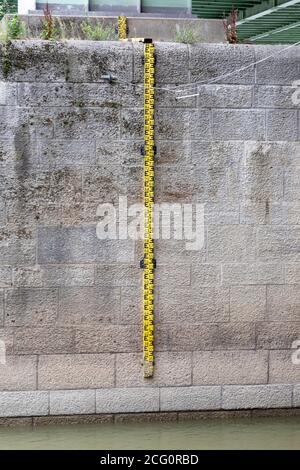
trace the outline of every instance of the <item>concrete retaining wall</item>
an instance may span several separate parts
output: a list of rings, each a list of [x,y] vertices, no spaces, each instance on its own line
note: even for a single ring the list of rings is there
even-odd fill
[[[287,408],[300,406],[300,366],[292,362],[292,343],[300,338],[300,242],[299,181],[300,167],[299,110],[292,100],[292,82],[300,78],[300,48],[294,48],[256,66],[223,78],[218,84],[192,86],[184,93],[198,90],[199,96],[180,101],[164,90],[157,91],[156,128],[157,145],[156,188],[157,201],[184,203],[197,202],[205,204],[205,244],[200,251],[186,251],[184,241],[157,240],[156,248],[156,371],[153,380],[142,379],[142,273],[139,267],[142,251],[141,243],[130,240],[98,240],[96,236],[97,208],[100,202],[118,203],[119,195],[127,195],[130,203],[142,201],[143,187],[141,146],[143,139],[142,117],[143,111],[142,87],[131,87],[124,83],[107,84],[100,77],[109,70],[123,80],[143,82],[142,44],[116,43],[18,41],[1,48],[0,197],[1,238],[0,243],[0,339],[6,343],[6,364],[0,364],[0,416],[29,416],[226,409]],[[280,46],[181,45],[157,43],[157,85],[165,87],[208,80],[281,50]]]

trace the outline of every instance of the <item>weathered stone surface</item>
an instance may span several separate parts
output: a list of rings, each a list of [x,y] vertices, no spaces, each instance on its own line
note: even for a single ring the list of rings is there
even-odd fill
[[[132,108],[128,109],[121,110],[121,135],[122,139],[137,139],[141,140],[143,137],[143,127],[141,124],[143,121],[143,108]]]
[[[187,324],[178,322],[178,323],[159,324],[156,328],[155,343],[156,341],[155,349],[159,351],[190,351],[206,349],[210,349],[216,345],[218,337],[218,325],[214,324]]]
[[[29,325],[33,326],[37,325],[41,326],[45,324],[54,324],[57,318],[58,306],[58,293],[56,289],[29,289],[20,289],[10,290],[6,292],[5,303],[5,324],[8,325],[20,326]]]
[[[119,83],[114,84],[102,83],[80,83],[74,85],[74,98],[72,104],[76,107],[105,107],[113,109],[118,109],[125,107],[143,106],[143,87],[133,87],[129,88],[127,84]]]
[[[3,46],[0,46],[0,229],[0,341],[4,341],[9,368],[0,365],[1,387],[7,390],[51,390],[51,412],[59,424],[73,413],[80,413],[84,422],[89,413],[95,413],[95,389],[104,387],[111,399],[108,403],[100,389],[101,403],[112,408],[106,415],[109,423],[116,408],[120,421],[139,412],[149,420],[158,419],[158,387],[163,387],[161,405],[175,408],[171,415],[176,421],[178,409],[220,409],[217,390],[224,385],[225,407],[244,408],[291,405],[290,385],[299,382],[298,366],[292,364],[293,342],[299,339],[300,229],[300,146],[297,127],[298,107],[292,100],[298,90],[293,81],[299,79],[299,51],[295,47],[279,56],[282,46],[208,45],[156,44],[156,84],[166,89],[156,89],[155,143],[157,147],[155,166],[155,202],[202,204],[204,217],[199,230],[202,239],[198,250],[190,250],[186,240],[155,240],[155,376],[149,380],[143,379],[142,352],[143,271],[138,267],[143,254],[142,240],[97,239],[96,227],[100,219],[98,208],[100,203],[113,203],[117,210],[120,196],[127,196],[129,204],[143,202],[143,159],[140,148],[143,143],[143,43],[65,41],[61,43],[38,41],[11,41],[4,52],[9,64],[7,78],[3,79]],[[37,411],[26,398],[15,407],[19,416],[36,416]],[[272,58],[240,71],[235,70],[271,54]],[[113,84],[100,77],[109,72],[117,78]],[[198,96],[177,100],[176,96],[199,92]],[[241,387],[236,394],[226,383]],[[294,407],[299,395],[295,386]]]
[[[2,226],[6,224],[6,212],[5,201],[4,197],[0,196],[0,225]],[[2,153],[1,155],[2,149],[2,143],[0,140],[0,161],[1,163]]]
[[[156,354],[156,367],[155,376],[150,379],[143,379],[143,359],[142,354],[128,354],[126,353],[117,355],[116,370],[116,386],[121,388],[124,387],[137,387],[170,386],[176,386],[191,385],[191,353],[187,352],[160,352]]]
[[[237,141],[210,141],[207,139],[204,140],[194,141],[190,142],[191,150],[191,161],[194,163],[200,164],[209,170],[214,170],[214,175],[219,170],[224,170],[233,164],[237,164],[244,153],[244,148],[246,144],[243,140]]]
[[[96,222],[100,221],[99,215],[97,216],[99,203],[113,203],[116,210],[120,202],[120,197],[128,197],[128,207],[131,203],[142,202],[143,186],[143,169],[141,165],[133,166],[124,166],[115,164],[96,167],[91,167],[83,172],[83,195],[85,202],[94,202],[93,210],[94,209],[93,215]],[[122,243],[125,240],[121,239]]]
[[[155,349],[159,351],[197,351],[201,350],[254,349],[255,345],[255,337],[254,324],[250,323],[239,322],[231,323],[209,323],[195,324],[175,323],[161,324],[156,327],[156,342]]]
[[[198,92],[199,93],[198,100],[198,106],[208,108],[248,108],[252,106],[252,86],[219,85],[213,84],[211,85],[198,85]]]
[[[205,110],[189,110],[166,108],[162,108],[157,115],[156,124],[156,133],[161,136],[159,138],[167,140],[182,139],[207,139],[211,134],[211,121],[210,112]]]
[[[98,414],[90,414],[86,415],[83,414],[79,415],[54,415],[33,417],[33,426],[55,426],[60,425],[64,426],[68,425],[90,424],[94,424],[113,423],[114,419],[113,415],[105,414],[100,415]]]
[[[165,286],[160,288],[159,293],[159,308],[158,310],[159,320],[165,322],[184,321],[187,323],[198,323],[202,321],[207,322],[216,322],[227,321],[229,318],[229,292],[226,288],[210,286],[195,290],[193,287],[185,287],[180,288],[176,286]]]
[[[117,423],[142,423],[140,422],[147,423],[162,423],[177,422],[177,412],[149,412],[147,413],[124,413],[118,414],[114,416],[114,422]]]
[[[273,285],[271,286],[267,286],[267,314],[266,319],[269,321],[300,321],[300,293],[297,285]]]
[[[95,284],[101,286],[115,286],[126,287],[133,286],[137,288],[141,288],[141,283],[142,281],[140,268],[136,265],[126,265],[123,264],[119,265],[100,265],[96,266],[95,277]]]
[[[293,95],[297,89],[295,87],[287,86],[265,86],[261,85],[254,87],[254,105],[258,107],[273,108],[290,108],[299,107],[299,103],[298,105],[293,102]]]
[[[17,287],[62,287],[66,286],[70,287],[74,286],[92,286],[94,283],[94,267],[88,265],[76,266],[63,266],[57,265],[41,266],[37,265],[33,267],[18,267],[13,269],[13,284]]]
[[[3,264],[17,265],[22,264],[34,264],[36,260],[36,244],[35,240],[25,239],[20,239],[13,236],[10,240],[6,240],[0,243],[0,263]]]
[[[3,293],[0,293],[0,317],[1,321],[0,334],[0,339],[2,348],[2,352],[4,348],[6,356],[7,355],[12,355],[13,357],[14,351],[14,332],[15,328],[13,327],[5,327],[4,329],[3,306],[3,298],[1,298],[1,297]]]
[[[39,327],[39,325],[32,327],[19,327],[14,329],[14,354],[50,354],[73,353],[75,348],[74,341],[75,331],[71,328],[64,328],[56,326]]]
[[[191,270],[192,282],[192,286],[211,286],[220,285],[221,279],[221,266],[217,264],[205,263],[201,264],[192,264]]]
[[[107,142],[102,139],[98,139],[96,142],[96,153],[91,154],[92,162],[107,165],[118,165],[123,171],[129,165],[142,166],[141,155],[141,148],[142,142],[136,141],[120,140],[112,142],[110,141]]]
[[[35,167],[31,173],[28,168],[26,170],[20,169],[20,175],[17,170],[11,177],[8,173],[6,192],[7,210],[7,216],[9,227],[12,231],[11,243],[16,238],[16,243],[20,244],[19,251],[22,248],[25,252],[23,256],[29,257],[29,248],[34,249],[35,245],[36,225],[56,226],[61,223],[65,214],[66,209],[78,204],[82,204],[82,176],[80,170],[66,168],[56,169],[50,172],[46,171],[44,167],[40,168]],[[26,258],[24,262],[19,261],[19,264],[30,264]],[[31,263],[35,264],[35,255]],[[24,244],[28,243],[28,247]]]
[[[101,77],[109,72],[114,76],[128,81],[132,81],[133,60],[132,47],[130,43],[126,44],[115,41],[104,41],[99,48],[95,48],[95,43],[92,41],[67,41],[67,58],[65,55],[65,77],[66,81],[77,83],[82,83],[89,82],[102,84],[106,82]]]
[[[165,411],[200,410],[219,409],[221,406],[221,387],[180,387],[160,388],[160,410]]]
[[[180,100],[180,96],[186,96],[185,89],[175,88],[171,85],[165,85],[164,87],[156,89],[156,100],[157,116],[162,108],[197,108],[197,89],[196,85],[192,86],[188,88],[188,94],[194,96],[186,97]]]
[[[285,191],[284,196],[287,201],[290,201],[299,202],[300,196],[299,184],[300,178],[300,167],[298,166],[291,166],[286,169],[285,176]]]
[[[290,349],[294,341],[297,341],[300,337],[300,323],[294,322],[276,322],[260,322],[256,324],[256,342],[257,348],[266,349]]]
[[[277,261],[284,260],[290,262],[298,262],[300,259],[299,252],[300,228],[296,226],[259,226],[257,230],[257,255],[261,261]]]
[[[0,106],[5,105],[12,106],[17,105],[17,94],[18,96],[17,88],[17,84],[14,83],[0,82]]]
[[[180,412],[178,414],[178,421],[186,421],[207,420],[211,421],[213,419],[222,420],[226,419],[227,420],[233,420],[241,418],[251,418],[251,410],[238,410],[234,411],[234,410],[227,411],[221,410],[215,411],[202,411]]]
[[[141,388],[130,388],[102,389],[96,391],[96,413],[118,413],[159,411],[159,389],[145,389]]]
[[[250,64],[255,62],[254,52],[254,48],[248,45],[244,45],[230,50],[230,62],[228,59],[228,54],[230,45],[216,44],[199,44],[190,46],[190,70],[192,82],[207,81],[221,76],[217,83],[238,84],[253,84],[255,80],[254,70],[254,66],[238,72],[232,70],[232,61],[235,65],[235,70],[245,67],[245,64]]]
[[[158,84],[167,83],[172,84],[187,83],[189,80],[189,69],[188,71],[189,55],[188,46],[183,44],[165,43],[161,43],[161,47],[157,48],[156,51],[157,60],[156,65],[156,80]],[[183,66],[178,67],[179,62]]]
[[[96,146],[95,141],[88,140],[84,141],[85,140],[60,139],[45,139],[39,143],[39,154],[37,163],[42,166],[50,169],[64,167],[69,167],[93,164],[95,161]]]
[[[158,265],[155,272],[155,279],[156,285],[162,285],[160,286],[171,285],[175,285],[179,287],[185,286],[189,286],[191,283],[190,264],[178,264],[175,271],[173,265],[169,264],[170,265]]]
[[[143,294],[142,289],[138,290],[134,287],[121,287],[121,303],[120,322],[123,324],[139,324],[141,320],[141,307],[143,299]],[[157,304],[157,299],[155,299],[155,304]]]
[[[0,267],[0,287],[2,288],[7,287],[11,287],[12,285],[12,272],[11,268],[7,266],[8,267]]]
[[[263,110],[236,110],[238,109],[227,110],[213,110],[213,136],[215,140],[259,140],[264,140],[265,136],[265,115]]]
[[[261,201],[265,202],[266,208],[266,219],[268,216],[268,205],[271,200],[280,200],[283,196],[283,169],[278,161],[277,154],[269,144],[254,142],[247,142],[245,145],[245,156],[241,162],[241,194],[244,199],[248,199],[252,201]]]
[[[241,386],[238,385],[234,386],[227,386],[223,387],[222,404],[223,409],[237,409],[274,408],[287,408],[291,407],[292,393],[292,386],[288,385],[250,385]]]
[[[220,261],[229,263],[240,262],[250,262],[255,260],[255,232],[254,227],[238,225],[234,226],[226,225],[223,226],[213,225],[208,227],[208,261],[213,262]]]
[[[227,323],[218,323],[218,333],[217,338],[214,338],[213,347],[209,349],[222,350],[246,350],[255,348],[255,327],[254,323],[250,322],[245,322],[241,321],[237,322],[231,321]]]
[[[50,391],[50,414],[56,415],[73,414],[91,414],[95,413],[95,390],[66,390],[62,391]]]
[[[101,240],[97,238],[96,231],[96,226],[87,226],[83,227],[72,227],[68,228],[50,227],[40,227],[38,234],[38,260],[40,264],[53,263],[58,263],[107,262],[129,262],[133,260],[134,252],[134,244],[132,240]]]
[[[293,360],[294,356],[298,359],[299,355],[299,351],[292,349],[292,343],[289,350],[276,351],[274,350],[270,351],[269,380],[270,383],[299,383],[300,379],[300,365]]]
[[[76,328],[75,333],[75,353],[91,353],[114,352],[131,352],[140,351],[142,347],[140,339],[142,335],[141,327],[136,325],[127,326],[123,325],[104,325],[100,327],[86,328]]]
[[[297,117],[298,115],[296,110],[267,110],[267,140],[289,140],[294,141],[298,140],[298,122]]]
[[[49,399],[48,392],[42,391],[17,391],[13,392],[0,392],[0,415],[4,417],[9,416],[41,416],[49,414]]]
[[[97,354],[65,355],[61,354],[59,355],[43,355],[39,357],[38,372],[38,388],[42,390],[77,389],[85,389],[107,387],[114,387],[114,359],[113,355],[107,354]]]
[[[205,203],[205,223],[210,224],[239,224],[239,204],[232,204],[230,201],[226,200],[224,202],[211,204],[212,203]]]
[[[58,320],[60,325],[94,325],[104,323],[116,323],[117,321],[120,309],[120,288],[102,287],[98,287],[68,287],[61,289],[59,297],[59,311]]]
[[[37,360],[36,356],[6,356],[6,360],[5,364],[0,363],[0,390],[32,390],[36,389],[37,385],[36,379],[37,373]]]
[[[300,385],[296,385],[294,386],[293,395],[293,406],[296,407],[300,407]]]
[[[275,409],[258,409],[256,410],[254,409],[250,411],[252,417],[255,418],[262,418],[277,417],[286,418],[291,417],[295,417],[299,416],[299,409],[291,408],[292,409],[281,408],[277,408]]]
[[[230,317],[232,321],[257,321],[265,319],[266,309],[266,286],[254,286],[232,286],[230,290]]]
[[[213,201],[218,200],[225,195],[225,191],[222,185],[218,184],[221,179],[222,182],[225,177],[223,172],[214,176],[211,174],[207,180],[202,172],[195,164],[185,163],[184,164],[167,166],[168,165],[161,165],[156,168],[156,189],[158,200],[157,202],[168,203],[192,203],[197,195],[201,202],[206,201],[211,197]]]
[[[249,264],[243,263],[237,263],[233,264],[222,264],[222,284],[226,286],[229,285],[253,285],[280,284],[284,282],[284,266],[280,263],[253,263]]]
[[[208,351],[194,352],[193,359],[193,385],[211,385],[234,384],[251,384],[267,383],[268,359],[267,351],[248,351]]]
[[[54,135],[55,137],[60,139],[65,138],[84,140],[96,138],[107,138],[114,139],[118,137],[119,133],[119,113],[117,109],[103,108],[71,108],[58,108],[55,114]]]
[[[64,44],[55,42],[51,44],[47,41],[42,41],[36,40],[34,41],[13,41],[8,47],[6,54],[9,64],[8,77],[9,81],[24,82],[33,82],[37,81],[48,82],[64,82],[66,78],[66,49]],[[5,53],[3,51],[4,45],[1,45],[0,53],[2,57]],[[3,71],[1,66],[0,71],[0,76],[3,77]]]
[[[253,174],[248,180],[252,179],[252,187],[246,190],[247,196],[253,198],[241,202],[240,209],[240,224],[256,224],[260,225],[271,224],[281,224],[288,220],[287,212],[284,207],[285,203],[283,202],[272,202],[272,197],[278,198],[279,201],[282,196],[282,173],[280,170],[276,175],[273,171],[276,180],[272,179],[275,185],[277,179],[277,186],[271,188],[271,184],[266,181],[261,180],[259,184],[260,189],[256,197],[255,186],[258,180],[254,181]],[[259,201],[266,196],[265,201],[261,202]]]
[[[285,265],[285,283],[288,284],[299,284],[300,282],[300,263],[289,263]]]
[[[286,85],[291,86],[293,82],[299,79],[299,48],[292,48],[282,53],[284,45],[259,45],[254,47],[257,62],[266,57],[273,56],[268,59],[258,64],[256,71],[256,84],[277,85]]]
[[[73,84],[55,83],[20,83],[18,86],[18,101],[20,106],[33,106],[37,107],[42,106],[71,106],[74,102]]]
[[[20,418],[16,417],[13,417],[9,418],[0,418],[0,427],[2,427],[2,426],[6,428],[11,427],[23,427],[32,426],[33,418],[31,417],[22,417]]]
[[[294,201],[282,202],[282,209],[283,223],[287,224],[288,225],[299,225],[300,219],[300,206],[299,202],[296,200]]]
[[[207,139],[211,137],[212,133],[212,119],[211,112],[208,110],[197,109],[199,110],[191,110],[189,117],[183,113],[181,118],[184,122],[185,126],[188,125],[188,127],[183,129],[186,131],[184,138],[197,139]],[[160,129],[158,126],[158,132]]]

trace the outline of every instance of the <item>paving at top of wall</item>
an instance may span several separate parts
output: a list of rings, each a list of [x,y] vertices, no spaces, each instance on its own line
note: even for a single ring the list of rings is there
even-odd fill
[[[133,17],[127,16],[128,37],[133,38],[150,37],[154,40],[163,41],[175,41],[176,35],[178,31],[193,31],[198,42],[217,43],[224,43],[226,39],[222,20],[215,19],[176,18],[152,17],[150,15],[147,17],[143,16]],[[93,27],[116,28],[118,24],[118,16],[114,15],[104,16],[96,16],[89,14],[88,16],[84,15],[74,16],[54,15],[55,27],[59,35],[63,35],[65,39],[86,39],[86,35],[83,31],[83,25],[89,24]],[[20,15],[18,16],[25,24],[30,37],[39,38],[42,31],[44,20],[42,10],[40,14]],[[11,15],[6,16],[11,17]]]
[[[141,388],[139,402],[143,402],[146,387],[174,387],[179,410],[192,400],[191,408],[208,406],[199,398],[213,387],[217,398],[213,407],[241,408],[245,407],[292,406],[293,388],[300,380],[300,366],[292,363],[292,343],[300,338],[300,188],[299,108],[293,102],[293,82],[300,79],[300,48],[293,48],[257,65],[224,78],[217,84],[206,84],[215,76],[225,74],[283,49],[279,46],[182,45],[157,42],[156,83],[165,87],[189,83],[183,94],[199,92],[198,96],[178,101],[163,89],[156,93],[156,199],[161,202],[205,203],[205,244],[200,251],[186,251],[184,241],[158,240],[156,244],[156,372],[153,380],[144,381],[142,374],[142,273],[138,265],[143,253],[141,243],[130,240],[99,241],[96,236],[97,208],[100,202],[118,203],[119,195],[128,195],[129,203],[143,201],[143,161],[139,150],[143,140],[143,89],[122,83],[107,84],[100,77],[108,72],[125,81],[143,84],[143,44],[119,43],[17,41],[1,47],[0,54],[0,189],[0,339],[6,341],[7,365],[0,364],[0,403],[23,400],[22,395],[6,395],[15,391],[34,391],[37,400],[42,397],[44,414],[50,391],[111,389]],[[177,387],[186,387],[186,402],[181,404]],[[22,415],[33,413],[25,398]],[[74,414],[82,394],[75,395]],[[235,403],[236,389],[239,385],[240,396]],[[222,395],[220,386],[225,386],[228,395]],[[143,411],[140,406],[128,411]],[[70,404],[62,412],[70,413]]]

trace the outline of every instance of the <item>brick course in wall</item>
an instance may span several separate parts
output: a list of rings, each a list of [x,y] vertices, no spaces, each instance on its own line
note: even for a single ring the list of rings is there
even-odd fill
[[[129,240],[98,240],[96,236],[97,206],[103,202],[117,203],[120,195],[127,195],[129,203],[143,202],[143,161],[139,151],[143,140],[142,45],[134,43],[72,41],[56,42],[14,41],[0,51],[0,338],[6,344],[7,362],[0,365],[0,417],[83,414],[99,414],[300,407],[300,366],[292,363],[292,342],[300,338],[300,164],[299,111],[292,100],[293,82],[300,79],[300,47],[291,49],[244,71],[226,76],[216,84],[199,83],[232,71],[282,49],[278,46],[185,45],[157,43],[157,86],[169,87],[190,83],[184,94],[200,93],[197,97],[177,101],[163,89],[157,92],[156,121],[156,197],[159,202],[205,203],[205,241],[201,251],[187,251],[183,241],[157,240],[156,245],[156,371],[153,379],[144,379],[142,372],[142,273],[139,267],[143,244]],[[137,88],[123,83],[107,84],[100,78],[109,71],[121,79],[137,82]]]

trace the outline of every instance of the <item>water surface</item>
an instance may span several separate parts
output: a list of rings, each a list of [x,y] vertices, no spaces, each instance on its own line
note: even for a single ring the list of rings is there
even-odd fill
[[[78,425],[7,428],[0,428],[0,449],[69,449],[73,450],[104,449],[110,450],[117,449],[125,450],[138,449],[191,449],[300,449],[300,417],[281,418],[266,418],[252,419],[244,418],[225,420],[220,419],[161,423],[129,423],[113,424],[109,423],[86,425]]]

